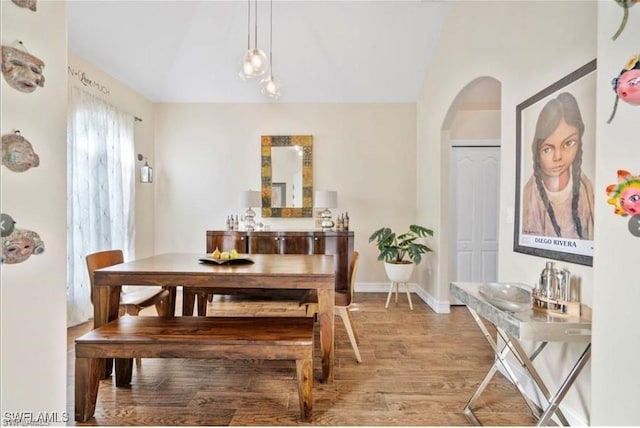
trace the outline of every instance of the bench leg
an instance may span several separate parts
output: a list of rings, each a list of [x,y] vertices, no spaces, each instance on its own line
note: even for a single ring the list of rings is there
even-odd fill
[[[296,374],[298,389],[299,403],[302,421],[307,421],[310,419],[312,411],[312,399],[313,377],[313,366],[312,359],[303,359],[301,360],[296,360]]]
[[[133,363],[133,359],[129,358],[116,358],[115,361],[115,381],[117,387],[125,387],[130,385],[132,376]]]
[[[99,383],[101,375],[104,371],[104,360],[91,358],[75,358],[75,422],[87,422],[94,414],[96,405]]]

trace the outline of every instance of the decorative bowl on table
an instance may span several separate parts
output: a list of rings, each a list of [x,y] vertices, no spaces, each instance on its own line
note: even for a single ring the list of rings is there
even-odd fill
[[[199,261],[205,263],[221,265],[224,264],[242,264],[255,263],[251,258],[247,257],[226,258],[224,259],[207,256],[205,257],[199,258]]]
[[[531,308],[531,287],[525,284],[515,283],[504,283],[493,282],[489,283],[484,283],[480,285],[479,290],[480,295],[488,301],[492,305],[502,310],[510,312],[519,312],[527,310]]]

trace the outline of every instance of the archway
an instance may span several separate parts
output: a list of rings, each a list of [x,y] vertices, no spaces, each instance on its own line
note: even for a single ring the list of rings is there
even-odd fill
[[[443,275],[447,276],[446,284],[455,281],[489,282],[497,279],[499,205],[501,118],[501,83],[492,77],[480,77],[472,81],[461,90],[452,103],[443,123],[442,132],[442,145],[443,157],[442,180],[444,197],[441,204],[443,224],[447,235],[445,239],[446,247],[441,250],[449,256],[444,258],[446,266],[441,266]]]

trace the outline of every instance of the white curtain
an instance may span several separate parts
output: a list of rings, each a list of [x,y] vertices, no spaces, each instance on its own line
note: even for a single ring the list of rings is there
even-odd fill
[[[90,285],[85,258],[88,253],[110,249],[123,249],[125,261],[134,255],[134,184],[135,179],[134,138],[134,117],[77,88],[71,87],[69,91],[67,162],[68,166],[67,183],[67,265],[67,322],[68,326],[84,322],[93,317],[93,309],[90,299]]]

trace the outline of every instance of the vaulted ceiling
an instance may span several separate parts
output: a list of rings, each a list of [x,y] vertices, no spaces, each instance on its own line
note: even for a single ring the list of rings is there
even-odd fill
[[[274,102],[261,95],[257,80],[244,81],[239,78],[240,60],[247,48],[249,27],[253,46],[253,0],[249,10],[247,1],[195,1],[181,0],[159,1],[67,1],[69,49],[154,102],[212,102],[217,103]],[[273,0],[273,74],[283,82],[283,94],[278,102],[415,102],[430,60],[439,41],[439,35],[450,8],[449,1],[329,1]],[[258,46],[269,54],[269,1],[259,0],[258,5]],[[248,28],[248,11],[251,10],[252,21]]]

